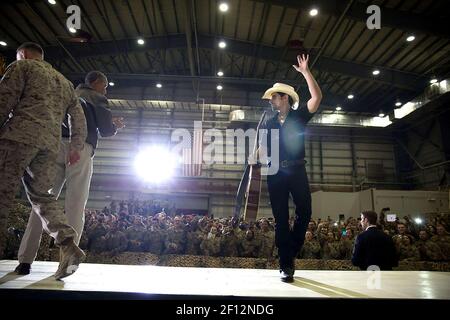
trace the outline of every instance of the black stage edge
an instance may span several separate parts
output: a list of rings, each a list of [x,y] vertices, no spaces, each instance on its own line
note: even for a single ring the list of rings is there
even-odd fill
[[[331,316],[335,319],[351,318],[361,313],[366,314],[371,318],[379,316],[387,319],[398,313],[403,319],[406,315],[417,316],[419,312],[431,313],[437,316],[441,310],[447,312],[450,300],[414,299],[385,299],[309,298],[282,299],[274,297],[270,298],[257,299],[250,297],[192,295],[194,296],[116,292],[35,290],[37,289],[0,289],[0,300],[3,306],[19,311],[22,317],[27,313],[36,314],[36,308],[54,308],[65,310],[80,307],[91,316],[95,312],[104,320],[106,315],[114,317],[121,313],[126,316],[133,314],[146,314],[145,319],[305,319],[304,316],[310,315],[323,320],[323,316]],[[207,315],[205,309],[209,307]],[[147,313],[151,310],[151,316]]]

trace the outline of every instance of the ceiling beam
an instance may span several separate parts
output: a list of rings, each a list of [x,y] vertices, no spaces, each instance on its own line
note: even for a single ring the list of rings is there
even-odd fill
[[[422,15],[409,12],[405,12],[385,7],[381,7],[381,21],[382,27],[387,27],[401,30],[412,33],[421,33],[446,38],[450,38],[450,30],[443,18],[437,17],[427,17]],[[338,0],[253,0],[255,1],[296,9],[301,9],[308,10],[314,7],[318,8],[321,14],[339,16],[343,11],[348,1]],[[369,16],[366,12],[368,5],[360,2],[355,2],[351,7],[346,14],[347,19],[348,18],[365,24]]]
[[[369,80],[405,90],[416,92],[421,92],[426,84],[428,79],[421,75],[383,67],[336,59],[331,57],[321,56],[316,65],[317,70],[346,75],[357,78]],[[186,34],[178,34],[176,35],[159,36],[147,38],[145,46],[138,46],[133,39],[126,39],[114,41],[102,41],[94,43],[90,46],[83,44],[77,44],[69,43],[65,45],[75,58],[83,58],[121,53],[143,52],[151,50],[187,48]],[[227,42],[226,52],[244,56],[252,57],[254,53],[254,43],[250,42],[230,39],[225,39]],[[278,57],[282,56],[285,48],[261,45],[259,52],[260,58],[264,60],[273,61]],[[198,42],[200,48],[211,50],[217,50],[217,43],[220,36],[202,35],[198,35]],[[51,62],[61,59],[59,48],[56,46],[45,46],[46,59]],[[295,60],[296,52],[292,51],[285,55],[283,62],[290,64]],[[379,69],[381,73],[376,77],[372,75],[372,70],[375,68]],[[5,52],[5,55],[14,57],[16,51],[10,50],[12,52]]]
[[[169,84],[172,83],[190,83],[194,81],[204,84],[203,89],[211,92],[211,88],[207,87],[206,84],[211,84],[215,85],[219,80],[217,77],[207,76],[194,76],[172,75],[146,74],[130,74],[120,73],[118,74],[107,74],[108,78],[114,80],[115,84],[114,88],[107,89],[109,90],[114,90],[120,88],[139,87],[143,86],[150,87],[154,87],[155,82],[158,81]],[[233,92],[232,87],[235,90],[247,90],[251,92],[260,92],[262,94],[265,90],[273,85],[273,80],[268,79],[242,78],[222,77],[220,79],[220,83],[224,85],[226,90]],[[323,105],[328,107],[333,108],[339,103],[343,103],[346,99],[346,97],[337,95],[336,94],[324,92]],[[65,75],[72,81],[75,82],[83,81],[85,74],[79,73],[70,73]],[[304,90],[304,95],[301,93],[302,96],[306,96],[308,91],[306,85],[302,85],[301,89]],[[297,83],[293,81],[284,81],[288,84],[295,86]]]
[[[421,33],[450,39],[450,30],[447,26],[447,22],[441,17],[428,17],[423,15],[410,12],[406,12],[386,7],[381,7],[381,17],[382,27],[387,27],[402,30],[406,32]],[[303,10],[308,10],[314,7],[319,8],[321,14],[338,16],[343,12],[348,1],[340,0],[252,0],[255,2],[265,3],[270,5]],[[368,5],[358,1],[354,3],[346,14],[347,18],[360,22],[365,23],[369,16],[366,12]],[[1,5],[23,3],[25,0],[4,0]],[[42,2],[42,0],[28,0],[31,2]],[[444,12],[445,6],[441,12]]]

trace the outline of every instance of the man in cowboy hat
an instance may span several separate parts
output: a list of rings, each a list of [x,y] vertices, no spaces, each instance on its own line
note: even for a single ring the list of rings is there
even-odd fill
[[[298,65],[292,65],[306,80],[311,96],[306,105],[299,108],[299,97],[292,86],[281,83],[277,83],[271,88],[266,91],[262,98],[270,100],[271,107],[277,111],[275,116],[269,119],[266,123],[268,137],[267,141],[271,141],[271,130],[278,130],[279,136],[279,164],[270,164],[271,166],[278,165],[279,169],[276,174],[268,175],[267,180],[272,211],[276,221],[275,240],[278,250],[281,276],[281,280],[285,282],[292,282],[295,269],[295,259],[304,242],[306,230],[312,213],[311,208],[311,195],[305,167],[305,154],[304,137],[306,125],[318,109],[322,96],[321,90],[308,67],[309,56],[297,56]],[[296,207],[294,224],[291,231],[289,224],[289,194],[291,194]],[[272,159],[276,158],[271,153],[270,142],[266,148],[262,146],[261,151],[270,155]]]

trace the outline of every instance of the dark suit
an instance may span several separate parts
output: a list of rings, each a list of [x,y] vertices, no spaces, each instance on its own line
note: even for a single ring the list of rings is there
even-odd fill
[[[375,227],[371,227],[359,235],[356,240],[352,260],[353,265],[360,267],[363,270],[367,270],[368,267],[374,265],[378,266],[382,270],[392,270],[392,267],[398,266],[398,260],[396,250],[392,238],[380,230]]]

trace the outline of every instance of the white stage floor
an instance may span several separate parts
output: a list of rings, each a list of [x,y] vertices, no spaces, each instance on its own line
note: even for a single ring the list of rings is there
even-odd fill
[[[60,281],[54,280],[53,275],[59,264],[55,262],[34,262],[31,274],[24,276],[16,275],[13,271],[17,265],[17,261],[3,259],[0,263],[0,289],[15,289],[61,291],[75,291],[83,293],[99,292],[138,293],[159,296],[183,296],[187,297],[202,296],[222,298],[227,297],[274,298],[323,298],[366,299],[380,298],[385,299],[450,299],[450,273],[418,271],[389,271],[380,272],[379,276],[362,271],[333,271],[297,270],[295,274],[295,282],[290,284],[280,282],[278,270],[215,268],[194,268],[93,264],[83,263],[75,274]]]

